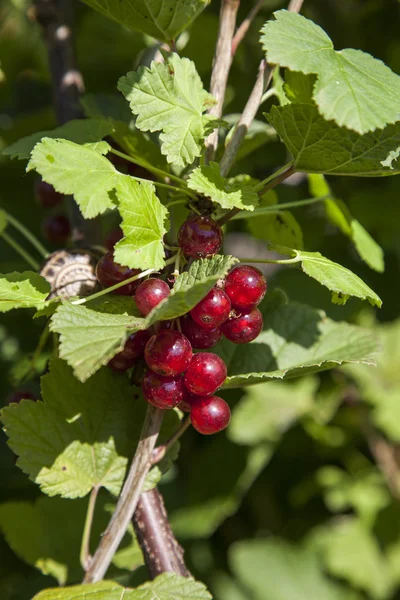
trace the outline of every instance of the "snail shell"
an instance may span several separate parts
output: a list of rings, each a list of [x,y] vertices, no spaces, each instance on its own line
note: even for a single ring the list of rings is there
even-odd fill
[[[101,289],[96,277],[96,266],[98,261],[102,254],[92,249],[64,249],[55,251],[49,256],[41,269],[40,274],[51,284],[51,292],[48,298],[60,297],[65,298],[76,296],[85,297]]]

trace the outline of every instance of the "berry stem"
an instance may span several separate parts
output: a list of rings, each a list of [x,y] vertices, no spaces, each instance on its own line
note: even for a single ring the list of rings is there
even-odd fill
[[[164,171],[158,168],[153,166],[146,162],[142,161],[139,159],[134,159],[128,155],[113,148],[110,148],[110,152],[122,158],[127,161],[137,165],[141,166],[149,171],[162,178],[168,178],[172,181],[179,183],[182,187],[187,187],[186,181],[179,177]],[[178,191],[183,191],[180,187]]]
[[[17,242],[8,234],[4,230],[1,234],[1,236],[7,244],[17,252],[27,263],[31,267],[36,271],[39,271],[40,267],[39,263],[35,259]]]
[[[257,191],[260,196],[272,189],[281,183],[295,172],[295,168],[292,163],[288,163],[281,168],[277,171],[254,187],[254,191]],[[231,210],[218,220],[218,224],[221,226],[225,224],[240,212],[242,210],[238,208],[234,208]]]
[[[267,206],[256,209],[252,212],[248,211],[241,211],[230,219],[233,220],[237,220],[244,219],[253,218],[268,214],[278,214],[278,213],[288,209],[296,209],[294,208],[310,205],[327,200],[332,197],[328,193],[328,195],[321,196],[302,200]]]
[[[102,290],[84,298],[81,298],[72,302],[72,304],[77,305],[83,304],[98,298],[130,283],[147,276],[155,271],[155,269],[148,269],[140,273]]]
[[[266,259],[244,258],[237,259],[241,262],[250,263],[248,264],[254,263],[254,264],[258,263],[263,264],[263,263],[268,264],[293,264],[299,262],[301,262],[302,259],[297,255],[296,256],[290,259]]]
[[[188,416],[184,419],[183,419],[178,429],[165,444],[161,445],[154,449],[152,457],[152,465],[156,464],[161,461],[169,450],[188,428],[191,424],[190,416]]]
[[[48,251],[34,235],[18,220],[10,214],[3,210],[6,216],[7,221],[18,231],[24,236],[26,240],[32,244],[45,260],[49,254]]]
[[[91,559],[90,550],[90,538],[92,525],[94,516],[95,506],[98,494],[100,488],[97,486],[93,487],[90,495],[89,500],[85,522],[82,538],[80,554],[80,562],[83,569],[87,571],[89,567]]]
[[[101,580],[104,576],[135,512],[146,476],[152,465],[152,455],[162,423],[164,411],[149,405],[147,411],[140,438],[128,475],[121,492],[115,511],[91,561],[87,572],[84,578],[84,583],[95,583]]]
[[[131,175],[128,176],[137,181],[154,184],[153,185],[177,192],[183,193],[192,199],[196,199],[196,195],[192,192],[186,188],[180,187],[175,186],[161,182],[155,181],[151,181],[144,178],[141,178]]]

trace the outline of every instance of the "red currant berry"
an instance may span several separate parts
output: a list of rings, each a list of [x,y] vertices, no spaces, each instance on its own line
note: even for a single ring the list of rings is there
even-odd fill
[[[178,408],[184,412],[190,412],[195,401],[201,398],[200,396],[197,396],[190,393],[184,385],[183,399],[178,406]]]
[[[263,326],[263,320],[262,315],[258,308],[255,308],[248,313],[244,313],[238,317],[230,319],[221,326],[222,332],[227,339],[236,344],[243,344],[248,343],[256,339],[262,330]]]
[[[231,303],[229,298],[225,292],[218,288],[213,288],[190,312],[192,319],[199,325],[206,329],[214,329],[220,325],[228,319],[231,308]]]
[[[213,353],[201,352],[193,357],[188,367],[184,376],[184,381],[186,386],[190,393],[201,396],[205,396],[213,394],[225,381],[227,374],[226,366],[223,360]]]
[[[118,227],[109,232],[104,242],[104,245],[108,251],[113,251],[116,243],[121,240],[123,236],[123,232],[121,228],[119,227]]]
[[[210,329],[206,329],[197,324],[190,316],[186,316],[181,319],[181,323],[182,331],[188,339],[193,347],[197,349],[208,349],[213,347],[220,341],[222,334],[220,328]]]
[[[142,331],[139,331],[129,336],[122,351],[118,353],[109,361],[108,366],[118,372],[123,372],[131,368],[135,364],[136,360],[144,354],[145,347],[150,337],[150,333],[146,330]]]
[[[37,399],[31,392],[22,390],[17,390],[9,395],[6,400],[6,404],[17,403],[21,402],[21,400],[25,399],[29,400],[36,401]]]
[[[107,252],[99,261],[96,268],[96,276],[103,288],[106,288],[121,282],[140,273],[140,270],[135,269],[131,269],[128,267],[120,265],[114,261],[112,252]],[[113,293],[121,295],[133,295],[140,282],[141,281],[134,281],[115,290]]]
[[[229,406],[224,400],[216,396],[212,396],[210,397],[204,397],[194,402],[191,411],[190,416],[193,427],[200,433],[207,435],[216,433],[226,428],[230,421],[231,415]]]
[[[185,371],[192,357],[192,348],[188,339],[178,331],[163,329],[151,338],[147,344],[145,350],[145,359],[150,369],[159,374],[165,376],[175,376],[180,374]]]
[[[196,215],[188,218],[179,229],[178,234],[178,243],[185,255],[195,258],[202,258],[213,255],[219,251],[222,246],[223,236],[221,228],[215,221],[208,217]]]
[[[36,180],[34,187],[35,196],[38,202],[45,208],[52,208],[56,206],[62,202],[64,198],[64,195],[56,191],[52,185],[42,180]]]
[[[65,244],[69,239],[71,235],[71,228],[70,224],[68,220],[65,216],[61,215],[54,215],[44,219],[42,227],[44,237],[52,244]]]
[[[225,291],[231,301],[232,305],[235,309],[248,311],[258,305],[264,297],[267,289],[267,285],[265,277],[258,269],[251,266],[244,265],[235,268],[230,272],[226,278],[225,287]]]
[[[183,400],[184,387],[183,382],[181,377],[162,376],[152,371],[148,371],[143,380],[142,388],[144,396],[149,403],[161,409],[171,409],[178,405]]]
[[[123,354],[128,358],[132,358],[136,359],[143,355],[146,345],[150,338],[150,334],[148,330],[142,330],[134,333],[129,336],[122,351]]]
[[[124,355],[123,351],[119,352],[108,362],[108,366],[112,369],[117,372],[124,372],[128,370],[133,366],[135,362],[135,358],[129,358]]]
[[[147,316],[155,306],[156,306],[163,300],[169,296],[170,292],[170,288],[166,282],[157,278],[151,278],[141,283],[138,287],[135,294],[135,300],[138,308],[142,315]]]

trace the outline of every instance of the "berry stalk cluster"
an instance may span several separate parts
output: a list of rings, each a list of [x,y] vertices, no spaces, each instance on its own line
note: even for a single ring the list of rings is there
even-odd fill
[[[136,364],[143,365],[141,381],[144,398],[153,406],[163,409],[179,408],[190,415],[193,427],[202,434],[211,434],[223,430],[230,422],[230,410],[228,404],[215,394],[224,383],[227,376],[227,369],[223,360],[216,354],[208,351],[216,345],[223,336],[235,344],[244,344],[253,341],[261,332],[263,325],[262,315],[257,307],[265,295],[267,287],[265,278],[259,270],[250,266],[242,265],[232,269],[225,279],[209,291],[205,297],[184,316],[169,322],[161,322],[154,328],[132,334],[121,351],[110,360],[109,366],[119,372],[127,371]],[[222,248],[223,236],[220,226],[209,217],[195,215],[188,218],[178,231],[178,244],[181,252],[190,259],[210,258]],[[114,293],[133,296],[141,315],[146,316],[170,294],[170,284],[157,276],[145,280],[130,282],[118,288]],[[129,279],[141,272],[115,263],[112,249],[100,259],[95,273],[101,285],[106,288]]]

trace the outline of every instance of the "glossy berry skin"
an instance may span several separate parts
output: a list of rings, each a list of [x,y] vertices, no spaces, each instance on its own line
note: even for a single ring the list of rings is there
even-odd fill
[[[40,203],[43,208],[52,208],[60,204],[64,200],[64,195],[56,191],[52,185],[40,179],[35,182],[34,189],[36,199]]]
[[[263,326],[263,320],[262,315],[258,308],[255,308],[248,313],[244,313],[237,317],[228,320],[221,327],[223,335],[232,342],[238,344],[246,344],[256,339],[262,330]]]
[[[43,235],[50,243],[63,245],[68,241],[71,235],[71,227],[69,221],[65,216],[61,215],[54,215],[46,218],[43,222],[42,227]]]
[[[122,239],[123,235],[123,230],[119,227],[116,228],[112,230],[111,230],[105,239],[104,244],[105,248],[109,251],[113,251],[115,244]]]
[[[209,397],[204,397],[198,400],[193,404],[190,416],[193,427],[200,433],[206,435],[210,435],[218,432],[226,428],[230,422],[231,414],[228,404],[222,399],[216,396]]]
[[[214,347],[220,340],[222,336],[222,332],[220,328],[210,329],[206,329],[198,324],[188,315],[181,319],[181,325],[183,334],[187,337],[193,347],[197,349],[208,349]]]
[[[152,278],[140,283],[135,294],[135,300],[138,308],[142,315],[147,316],[155,306],[156,306],[163,300],[169,296],[170,292],[170,288],[166,282],[157,278]]]
[[[197,396],[193,394],[190,393],[187,389],[185,385],[183,386],[184,388],[183,399],[178,406],[178,408],[184,412],[186,412],[190,413],[192,408],[192,407],[196,401],[202,398],[201,396]]]
[[[221,228],[215,221],[208,217],[196,215],[188,218],[182,225],[178,232],[178,244],[185,255],[194,258],[204,258],[212,255],[218,252],[222,246],[223,240],[223,236]]]
[[[96,276],[103,288],[107,288],[123,281],[140,273],[140,270],[135,269],[131,269],[128,267],[120,265],[114,261],[112,252],[107,252],[99,261],[96,268]],[[134,281],[113,291],[113,293],[121,295],[133,295],[140,282],[141,281]]]
[[[267,289],[267,285],[265,277],[258,269],[251,266],[244,265],[235,268],[227,275],[225,283],[225,291],[231,301],[233,309],[249,311],[260,303],[264,297]]]
[[[190,312],[192,319],[199,325],[206,329],[214,329],[219,326],[228,319],[231,308],[231,303],[229,298],[225,292],[218,288],[213,288]]]
[[[183,382],[181,377],[162,376],[149,370],[144,377],[142,385],[143,394],[146,400],[155,407],[162,409],[171,409],[178,405],[183,400],[184,387]]]
[[[108,365],[114,370],[118,372],[123,372],[131,368],[140,357],[144,354],[145,347],[150,337],[148,330],[144,330],[131,334],[128,338],[122,351],[118,353],[109,361]]]
[[[193,356],[184,376],[184,382],[186,387],[190,393],[200,396],[207,396],[213,394],[225,381],[227,374],[226,366],[223,360],[213,353],[202,352]]]
[[[192,348],[188,339],[178,331],[163,329],[151,337],[145,348],[145,359],[147,364],[152,371],[164,376],[176,376],[185,371],[191,360],[192,356]]]

